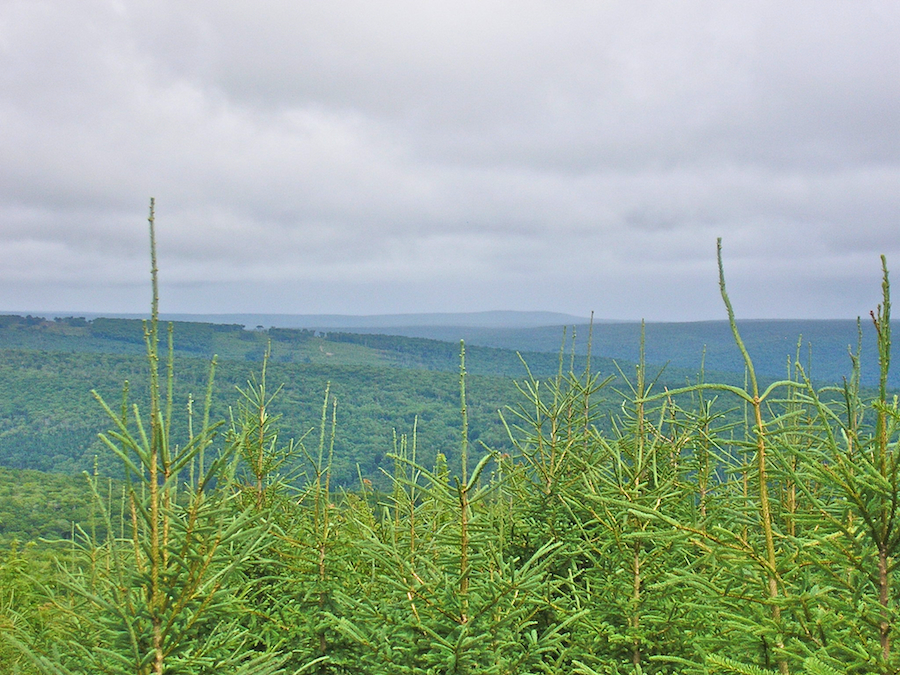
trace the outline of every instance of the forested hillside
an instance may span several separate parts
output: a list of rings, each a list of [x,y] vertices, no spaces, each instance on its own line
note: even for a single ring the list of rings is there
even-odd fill
[[[214,384],[215,415],[227,420],[238,399],[237,389],[259,373],[265,352],[270,349],[270,379],[285,387],[272,408],[282,416],[282,435],[299,440],[317,424],[327,382],[338,404],[339,427],[335,442],[334,478],[338,485],[356,485],[360,474],[380,485],[385,479],[380,469],[389,469],[395,434],[411,433],[416,420],[422,460],[432,462],[439,449],[453,447],[459,434],[459,397],[456,389],[460,344],[419,338],[335,333],[324,335],[300,329],[245,330],[242,326],[180,322],[172,325],[178,375],[174,383],[174,429],[186,429],[188,398],[201,399],[206,389],[210,359],[219,355]],[[137,320],[68,318],[49,321],[34,317],[0,316],[0,461],[0,466],[75,474],[93,468],[96,457],[103,474],[120,470],[96,436],[109,425],[91,390],[95,390],[113,405],[127,380],[135,400],[145,407],[147,388],[142,321]],[[468,347],[470,436],[473,443],[508,452],[510,440],[497,412],[517,401],[516,381],[529,373],[541,379],[570,368],[583,369],[585,357],[570,358],[576,344],[559,328],[558,343],[570,353],[522,353],[487,347]],[[696,377],[696,370],[669,368],[663,372],[658,386],[679,386]],[[613,387],[598,394],[605,409],[616,409],[624,398]],[[618,375],[618,367],[612,360],[595,358],[592,367],[605,375]],[[718,374],[721,379],[739,384],[741,375]],[[451,467],[458,467],[458,456],[444,449]],[[633,373],[633,365],[622,363],[623,373]]]
[[[410,433],[417,418],[422,454],[432,460],[437,449],[454,443],[459,434],[459,410],[455,376],[449,373],[368,366],[328,366],[272,363],[269,370],[272,380],[285,384],[272,410],[283,417],[283,435],[300,440],[317,425],[326,386],[331,381],[331,393],[338,402],[340,430],[335,443],[335,482],[345,485],[358,482],[357,467],[369,479],[380,480],[379,467],[390,468],[384,456],[392,450],[393,432]],[[97,456],[103,473],[120,471],[116,462],[96,438],[110,423],[90,391],[95,390],[114,407],[119,404],[123,382],[128,381],[134,400],[145,409],[148,384],[142,357],[122,355],[61,353],[3,350],[0,366],[0,386],[5,393],[0,403],[0,466],[72,473],[91,469]],[[515,398],[515,387],[510,379],[476,375],[471,384],[472,438],[503,449],[509,444],[496,412]],[[178,433],[187,429],[188,398],[204,399],[209,366],[205,359],[178,359],[173,424]],[[216,369],[213,415],[226,420],[239,399],[236,388],[258,374],[261,364],[222,360]]]

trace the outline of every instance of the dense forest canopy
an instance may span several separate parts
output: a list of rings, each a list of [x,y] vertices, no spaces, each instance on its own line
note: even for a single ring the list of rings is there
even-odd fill
[[[409,433],[417,420],[421,457],[429,462],[442,450],[453,468],[460,462],[454,448],[460,422],[456,387],[460,343],[397,336],[327,333],[301,329],[248,330],[239,326],[176,321],[173,325],[173,345],[177,362],[173,424],[178,431],[186,429],[188,400],[204,392],[209,361],[216,355],[219,363],[215,385],[214,414],[225,420],[238,399],[237,392],[258,370],[268,349],[270,373],[285,389],[272,405],[282,417],[282,435],[299,440],[317,423],[319,406],[328,381],[339,404],[340,424],[336,440],[333,474],[336,485],[357,485],[360,474],[383,485],[386,479],[380,471],[393,465],[385,456],[392,451],[394,433]],[[90,391],[96,390],[109,400],[116,398],[126,380],[135,399],[144,406],[148,386],[142,321],[135,319],[96,319],[0,316],[0,386],[5,393],[0,402],[0,466],[77,474],[100,463],[101,473],[117,474],[120,468],[96,437],[108,424]],[[585,356],[571,354],[589,334],[575,335],[561,327],[556,329],[559,346],[554,354],[468,346],[470,438],[498,451],[509,451],[509,438],[497,412],[517,402],[516,380],[530,374],[543,378],[567,369],[580,370],[586,366]],[[658,366],[661,386],[679,386],[697,377],[694,370]],[[633,372],[634,365],[593,357],[593,368],[607,376]],[[623,396],[616,385],[597,393],[608,410],[620,407]],[[718,380],[741,383],[742,375],[717,373]]]

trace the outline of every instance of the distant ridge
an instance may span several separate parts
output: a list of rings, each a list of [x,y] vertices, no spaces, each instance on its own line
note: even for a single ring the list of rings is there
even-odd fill
[[[423,313],[368,315],[349,315],[327,314],[318,315],[282,314],[200,314],[160,313],[163,320],[226,324],[241,324],[248,328],[263,327],[319,329],[323,330],[357,328],[363,329],[405,327],[426,327],[517,328],[533,328],[587,323],[589,319],[562,313],[538,311],[534,312],[504,310],[461,313]],[[145,314],[64,312],[2,312],[2,314],[34,315],[49,318],[72,316],[81,316],[87,319],[102,317],[109,318],[147,318]]]
[[[562,313],[498,311],[471,313],[372,315],[368,316],[257,314],[163,314],[163,319],[191,323],[242,326],[249,332],[265,329],[312,330],[329,339],[347,342],[346,334],[381,334],[459,343],[462,338],[467,345],[516,351],[558,354],[560,348],[585,354],[590,343],[592,355],[618,360],[622,364],[636,363],[641,355],[641,323],[620,321],[595,321],[593,327],[588,326],[585,319]],[[743,340],[754,361],[757,375],[778,379],[787,376],[788,360],[798,356],[807,373],[816,381],[838,383],[850,374],[851,354],[861,337],[861,375],[863,384],[872,385],[878,381],[878,359],[872,323],[847,320],[737,320]],[[743,373],[744,363],[726,320],[676,323],[646,323],[644,330],[644,355],[647,363],[696,371],[703,363],[708,371]],[[139,314],[89,314],[77,312],[37,312],[30,315],[50,319],[67,317],[137,319],[147,317]],[[894,368],[889,379],[892,387],[900,387],[900,369]]]

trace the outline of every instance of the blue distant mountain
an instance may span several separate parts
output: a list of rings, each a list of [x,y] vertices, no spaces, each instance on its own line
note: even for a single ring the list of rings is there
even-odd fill
[[[262,327],[321,329],[418,327],[437,327],[458,326],[488,328],[527,328],[549,326],[560,326],[587,322],[589,318],[554,312],[498,311],[461,313],[420,313],[373,315],[345,315],[333,314],[311,315],[287,314],[199,314],[161,313],[162,320],[200,322],[222,324],[240,324],[249,328]],[[82,316],[88,319],[101,317],[112,318],[148,318],[146,314],[54,312],[34,312],[35,315],[50,318],[70,316]],[[24,316],[26,312],[14,312]]]

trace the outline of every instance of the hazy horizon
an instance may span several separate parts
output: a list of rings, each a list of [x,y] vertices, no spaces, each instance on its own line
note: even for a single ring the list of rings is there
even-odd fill
[[[250,329],[260,325],[266,328],[368,329],[383,328],[507,328],[518,329],[578,326],[613,324],[639,324],[642,320],[636,320],[582,317],[555,312],[543,311],[487,310],[475,312],[375,314],[297,314],[261,313],[225,313],[217,314],[160,312],[160,320],[223,324],[240,324]],[[149,317],[149,312],[86,312],[74,310],[0,310],[0,315],[34,316],[49,320],[67,318],[110,318],[141,319]],[[798,318],[737,318],[738,323],[838,323],[845,322],[854,323],[859,319],[869,319],[861,316],[808,319]],[[681,321],[645,321],[648,325],[718,323],[727,323],[727,316],[718,318]]]

